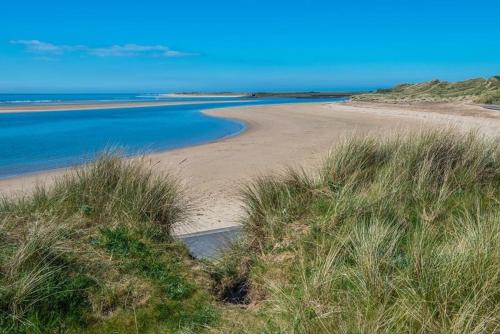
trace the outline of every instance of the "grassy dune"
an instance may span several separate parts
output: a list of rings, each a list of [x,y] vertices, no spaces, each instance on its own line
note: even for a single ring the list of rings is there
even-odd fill
[[[244,222],[246,237],[213,267],[215,290],[224,295],[236,288],[251,306],[237,317],[227,317],[221,332],[261,333],[495,333],[500,329],[500,150],[498,141],[483,139],[473,134],[466,136],[451,132],[433,132],[387,140],[374,139],[348,140],[334,150],[326,161],[319,177],[313,177],[302,172],[291,170],[281,175],[258,179],[245,190],[244,197],[248,218]]]
[[[192,270],[185,249],[170,238],[170,227],[182,220],[187,211],[186,203],[175,180],[167,175],[156,176],[139,162],[126,162],[113,155],[105,155],[94,164],[80,168],[60,179],[50,189],[38,188],[31,196],[18,199],[4,199],[0,204],[0,332],[5,333],[35,333],[74,332],[97,333],[124,332],[171,332],[182,329],[195,331],[214,321],[217,315],[210,296],[199,284],[199,279]]]
[[[352,96],[353,101],[365,101],[395,103],[439,102],[453,102],[460,101],[470,103],[493,104],[500,104],[500,76],[495,76],[489,79],[485,79],[481,78],[452,83],[436,80],[429,82],[414,84],[405,84],[399,85],[391,89],[383,89],[379,90],[374,93],[357,95]]]
[[[390,139],[371,138],[349,139],[334,149],[319,172],[313,176],[298,170],[289,170],[283,174],[259,178],[245,188],[242,199],[246,209],[243,238],[213,263],[190,260],[184,247],[171,238],[170,229],[189,215],[189,207],[175,179],[167,175],[157,175],[139,161],[131,161],[108,155],[61,178],[51,188],[38,188],[31,196],[0,201],[0,332],[6,333],[313,333],[495,333],[500,329],[500,150],[498,140],[446,131],[414,134]]]

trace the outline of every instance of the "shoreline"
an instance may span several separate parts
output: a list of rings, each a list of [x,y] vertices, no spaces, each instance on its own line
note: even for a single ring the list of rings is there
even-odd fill
[[[173,150],[147,153],[143,158],[146,163],[159,171],[168,171],[179,178],[184,186],[191,201],[196,209],[191,220],[174,231],[178,235],[234,226],[237,226],[242,212],[237,196],[240,186],[260,175],[278,172],[287,167],[301,166],[309,170],[318,165],[326,155],[331,147],[347,136],[354,135],[376,134],[385,135],[432,127],[444,127],[455,126],[462,130],[479,129],[485,134],[500,135],[500,116],[495,118],[469,115],[476,113],[475,109],[465,110],[459,114],[451,114],[445,110],[425,111],[411,110],[404,107],[349,103],[314,102],[310,103],[244,106],[202,110],[204,114],[215,117],[229,118],[246,124],[246,130],[237,135],[198,145]],[[37,184],[46,184],[51,182],[54,177],[63,174],[71,167],[0,180],[0,193],[7,195],[29,192]]]
[[[172,152],[172,151],[207,145],[208,144],[220,142],[242,135],[247,131],[249,127],[247,123],[238,119],[229,117],[220,117],[218,118],[229,120],[238,123],[242,125],[242,129],[234,133],[215,139],[206,142],[170,149],[161,149],[148,151],[138,154],[125,155],[124,159],[137,159],[142,157],[160,153]],[[63,167],[25,173],[17,175],[8,176],[4,177],[0,177],[0,196],[2,193],[2,181],[8,181],[6,180],[34,177],[51,174],[61,174],[79,166],[83,166],[89,162],[85,162],[85,163]],[[213,116],[204,110],[200,110],[201,113],[208,116]],[[233,107],[226,107],[231,109],[236,108],[245,108],[248,106],[237,106]],[[215,110],[220,110],[225,108],[218,108]]]
[[[27,112],[53,112],[57,111],[64,112],[87,110],[117,109],[124,108],[133,108],[154,107],[163,106],[180,105],[203,104],[228,103],[233,103],[236,101],[224,100],[222,101],[173,101],[129,102],[92,103],[86,104],[87,103],[69,104],[56,104],[44,106],[36,105],[29,105],[9,107],[0,106],[0,114],[18,113]],[[237,101],[244,103],[245,101]]]
[[[250,95],[246,94],[196,94],[184,93],[186,94],[180,93],[166,93],[164,94],[160,94],[158,95],[162,97],[181,98],[235,98],[250,97]]]

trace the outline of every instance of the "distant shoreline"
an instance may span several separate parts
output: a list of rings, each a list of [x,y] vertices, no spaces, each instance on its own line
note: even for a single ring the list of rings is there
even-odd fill
[[[165,94],[159,94],[160,97],[181,98],[191,97],[196,98],[234,98],[249,97],[249,95],[247,94],[232,94],[228,93],[226,94],[220,93],[222,94],[210,93],[205,94],[201,93],[169,93]]]
[[[332,98],[351,97],[351,96],[365,93],[367,92],[258,92],[256,93],[251,93],[250,97],[257,98]]]
[[[157,102],[131,102],[109,103],[102,102],[100,103],[93,103],[67,104],[37,105],[28,105],[18,106],[0,107],[0,114],[5,113],[34,112],[67,111],[92,110],[101,109],[133,108],[148,107],[164,106],[177,105],[196,104],[227,103],[231,103],[235,101],[165,101],[163,102],[159,101]]]
[[[366,93],[366,91],[360,92],[352,92],[346,91],[344,92],[263,92],[241,93],[237,93],[223,92],[219,93],[215,92],[210,93],[192,92],[182,92],[176,93],[160,94],[161,97],[172,97],[177,98],[181,97],[216,98],[282,98],[330,98],[349,97],[355,95]]]
[[[85,110],[107,109],[126,108],[151,107],[175,105],[195,104],[226,103],[236,102],[232,99],[243,98],[247,98],[243,100],[238,100],[238,102],[252,101],[255,99],[276,98],[303,99],[321,99],[349,97],[361,93],[341,92],[304,92],[266,93],[268,92],[256,93],[194,93],[183,93],[161,94],[158,96],[168,98],[226,98],[229,100],[211,100],[171,101],[139,101],[117,102],[104,102],[94,101],[75,103],[68,103],[36,105],[4,105],[0,106],[0,114],[5,113],[32,112],[74,111]]]

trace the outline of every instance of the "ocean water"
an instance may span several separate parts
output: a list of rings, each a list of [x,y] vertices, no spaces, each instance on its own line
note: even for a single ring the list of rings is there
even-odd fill
[[[108,149],[117,149],[129,156],[196,145],[236,135],[245,130],[245,124],[235,120],[211,117],[201,113],[201,110],[215,108],[262,104],[313,102],[322,101],[338,101],[342,99],[270,99],[252,100],[235,98],[229,102],[208,103],[203,101],[192,104],[131,108],[23,113],[0,113],[0,178],[4,178],[80,164],[91,161],[101,152]],[[40,100],[49,100],[48,96],[41,96]]]

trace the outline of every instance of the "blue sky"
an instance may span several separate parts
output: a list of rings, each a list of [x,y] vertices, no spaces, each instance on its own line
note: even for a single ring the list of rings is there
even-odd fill
[[[437,78],[451,80],[500,74],[500,0],[453,1],[424,0],[294,1],[261,0],[247,1],[163,1],[147,0],[137,1],[89,0],[41,1],[5,0],[0,5],[0,92],[123,92],[329,90],[383,87],[402,82],[413,82]]]

